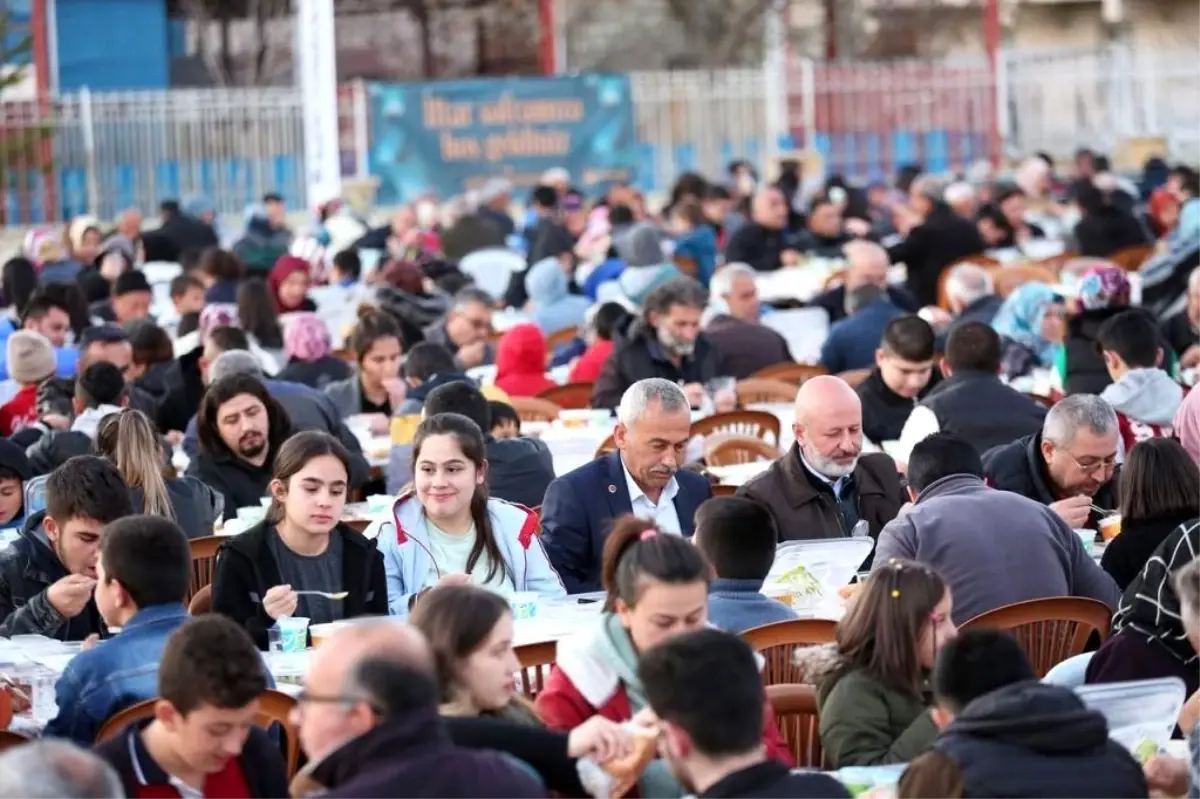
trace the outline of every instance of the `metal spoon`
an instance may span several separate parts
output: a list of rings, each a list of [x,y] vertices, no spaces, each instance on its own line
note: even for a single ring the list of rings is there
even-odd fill
[[[344,600],[348,595],[348,591],[332,593],[314,590],[299,590],[293,592],[298,595],[313,595],[320,596],[332,600]]]

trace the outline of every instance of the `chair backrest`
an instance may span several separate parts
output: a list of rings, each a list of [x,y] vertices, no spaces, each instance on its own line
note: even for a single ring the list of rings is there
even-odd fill
[[[217,551],[225,539],[217,535],[189,540],[189,548],[191,553],[192,571],[191,581],[188,594],[185,601],[189,603],[202,588],[212,583]]]
[[[757,437],[739,436],[732,436],[718,441],[714,446],[706,449],[705,458],[709,466],[723,466],[750,463],[762,460],[777,460],[781,454],[777,445],[768,443]]]
[[[544,689],[546,680],[555,661],[557,646],[555,641],[549,641],[522,645],[515,647],[515,652],[521,667],[520,675],[522,690],[525,697],[532,701]]]
[[[212,612],[212,598],[211,593],[212,589],[211,584],[203,587],[192,597],[188,607],[188,611],[190,615],[195,616]]]
[[[1056,273],[1051,270],[1035,265],[1016,265],[996,268],[990,270],[997,295],[1005,299],[1016,290],[1019,286],[1029,282],[1042,282],[1052,286],[1058,282]]]
[[[509,402],[523,422],[536,421],[553,422],[559,416],[560,408],[557,404],[546,400],[534,397],[510,397]]]
[[[599,458],[617,450],[613,434],[609,434],[601,444],[597,448],[594,457]]]
[[[738,486],[722,484],[717,484],[712,486],[713,497],[736,496]]]
[[[1005,630],[1013,635],[1025,650],[1039,679],[1043,677],[1057,664],[1084,651],[1093,632],[1097,632],[1102,639],[1107,637],[1111,626],[1112,612],[1105,604],[1094,599],[1078,597],[1052,597],[1010,604],[979,615],[962,624],[960,630],[981,628]]]
[[[757,438],[779,446],[781,427],[780,419],[773,414],[763,411],[753,411],[747,410],[714,414],[699,420],[691,425],[691,435],[706,437],[718,433],[733,436]],[[793,393],[797,390],[791,386]]]
[[[736,391],[739,400],[742,404],[763,403],[790,403],[794,401],[799,387],[794,383],[777,379],[755,378],[749,378],[737,382]]]
[[[17,733],[6,730],[0,730],[0,753],[29,742],[29,739]]]
[[[1154,248],[1150,246],[1140,246],[1122,249],[1107,259],[1125,271],[1137,271],[1143,263],[1154,254]]]
[[[749,379],[768,379],[781,381],[794,384],[798,386],[812,377],[828,374],[827,370],[822,366],[791,362],[777,364],[761,369],[751,375]]]
[[[782,736],[789,746],[797,768],[823,769],[823,753],[820,739],[818,710],[814,686],[802,684],[776,684],[766,686],[766,693]]]
[[[585,409],[590,408],[593,384],[588,382],[569,383],[544,390],[538,394],[537,398],[552,403],[561,409]]]
[[[551,354],[560,346],[570,342],[580,335],[579,327],[572,326],[558,330],[546,336],[546,344],[547,352]]]
[[[818,619],[795,619],[763,625],[744,631],[741,637],[764,658],[763,680],[766,685],[785,683],[799,683],[804,681],[803,669],[794,663],[794,654],[797,647],[830,643],[834,641],[836,623],[830,620]]]
[[[259,710],[255,720],[256,724],[264,729],[269,730],[273,724],[280,724],[284,735],[284,754],[289,782],[298,769],[300,750],[299,730],[291,722],[291,711],[298,705],[295,698],[275,689],[267,689],[259,696]]]
[[[157,699],[150,699],[139,702],[116,713],[102,724],[96,736],[96,744],[105,742],[113,738],[123,729],[132,723],[154,717],[154,710]]]
[[[840,372],[837,376],[845,381],[852,388],[857,388],[870,374],[872,370],[869,368],[864,368]]]

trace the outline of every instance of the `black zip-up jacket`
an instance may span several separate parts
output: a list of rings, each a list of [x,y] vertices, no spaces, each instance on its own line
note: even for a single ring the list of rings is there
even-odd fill
[[[282,583],[278,565],[270,549],[268,534],[274,534],[274,524],[262,522],[223,543],[218,551],[212,587],[212,610],[227,616],[245,627],[260,649],[266,650],[268,645],[267,630],[276,622],[265,611],[261,600],[269,589]],[[388,616],[388,598],[383,558],[376,541],[368,539],[345,524],[338,524],[330,534],[343,536],[343,588],[348,594],[343,601],[343,617],[347,619],[363,616]]]
[[[203,347],[199,347],[181,356],[172,363],[162,378],[164,393],[154,418],[159,431],[165,434],[170,431],[185,431],[190,420],[196,412],[204,393],[205,388],[200,370],[199,361],[203,351]]]
[[[268,487],[272,478],[277,448],[273,448],[262,466],[257,466],[226,450],[218,454],[198,453],[189,463],[187,474],[198,479],[224,497],[223,519],[235,518],[239,507],[259,507],[261,498],[268,495]]]

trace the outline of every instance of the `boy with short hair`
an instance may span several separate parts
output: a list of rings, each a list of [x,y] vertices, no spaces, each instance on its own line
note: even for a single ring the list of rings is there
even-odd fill
[[[25,451],[7,439],[0,439],[0,531],[19,530],[24,523],[24,483],[33,477]]]
[[[118,367],[106,361],[98,361],[87,366],[76,379],[72,408],[74,416],[68,430],[49,430],[27,449],[30,467],[34,475],[48,474],[72,457],[92,453],[100,421],[107,415],[118,412],[130,402],[124,375]]]
[[[339,286],[345,288],[350,288],[359,282],[362,266],[360,257],[357,251],[353,249],[348,249],[339,252],[334,256],[330,267],[329,280],[330,285]]]
[[[138,515],[120,519],[104,527],[96,572],[95,603],[108,628],[121,628],[121,634],[80,652],[67,666],[56,685],[57,717],[46,726],[45,735],[69,738],[82,745],[91,746],[101,725],[112,715],[130,705],[155,696],[158,663],[169,636],[187,619],[187,609],[183,603],[191,578],[191,556],[185,533],[172,521],[161,517]]]
[[[778,535],[775,523],[769,512],[755,501],[741,497],[714,497],[704,502],[696,512],[694,542],[711,565],[716,577],[710,582],[708,620],[717,627],[738,634],[757,626],[796,618],[795,613],[786,605],[761,593],[761,588],[773,564]]]
[[[45,487],[46,509],[27,517],[19,539],[0,554],[0,638],[23,634],[38,634],[64,641],[80,641],[105,629],[93,598],[102,528],[110,522],[132,514],[130,494],[115,465],[95,456],[78,456],[69,460],[48,476]]]
[[[1102,324],[1097,333],[1097,345],[1101,351],[1106,368],[1113,382],[1099,394],[1117,413],[1122,457],[1138,442],[1149,438],[1170,437],[1176,412],[1183,399],[1183,388],[1162,369],[1163,351],[1157,325],[1143,309],[1130,309],[1113,316]]]
[[[491,424],[491,436],[496,439],[514,439],[521,437],[521,424],[520,417],[512,406],[507,403],[495,400],[489,400],[488,405]]]
[[[97,754],[117,769],[129,797],[235,797],[239,799],[288,796],[286,767],[279,748],[256,722],[260,696],[268,686],[262,661],[247,633],[235,621],[213,613],[187,620],[167,641],[158,671],[157,701],[153,720],[134,724],[95,749]]]
[[[967,630],[941,647],[931,678],[935,702],[932,717],[941,731],[930,752],[911,762],[899,786],[900,795],[947,795],[948,790],[966,797],[1002,796],[1013,797],[1067,796],[1109,797],[1146,796],[1148,791],[1141,767],[1124,747],[1109,738],[1105,716],[1087,708],[1071,689],[1039,682],[1021,645],[1008,633],[991,629]],[[917,794],[906,790],[907,785],[925,789]]]
[[[856,390],[863,404],[863,435],[875,443],[898,440],[917,401],[936,385],[940,377],[934,365],[935,334],[930,324],[917,315],[905,315],[892,320],[885,329],[880,345],[875,354],[875,368]]]

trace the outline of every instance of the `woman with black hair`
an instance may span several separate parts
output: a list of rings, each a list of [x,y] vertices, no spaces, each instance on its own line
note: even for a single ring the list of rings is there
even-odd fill
[[[14,327],[19,326],[19,321],[31,296],[38,285],[37,273],[33,264],[29,259],[20,256],[9,259],[4,265],[0,278],[0,292],[3,296],[4,315],[6,321],[11,321]]]
[[[1081,183],[1077,189],[1076,201],[1082,213],[1082,219],[1075,225],[1073,233],[1081,255],[1107,258],[1126,248],[1143,246],[1149,243],[1147,231],[1134,215],[1113,202],[1115,186],[1106,191],[1096,185],[1098,178]]]

